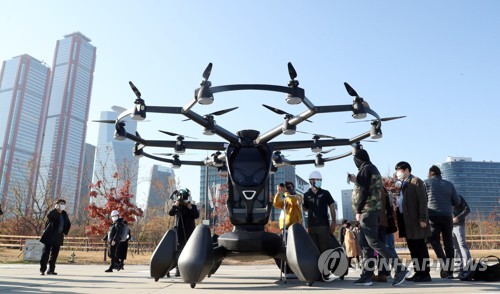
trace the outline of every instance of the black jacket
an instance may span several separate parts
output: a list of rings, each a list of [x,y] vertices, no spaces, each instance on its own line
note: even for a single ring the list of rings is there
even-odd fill
[[[461,226],[465,225],[465,217],[470,213],[470,209],[468,204],[465,200],[460,194],[459,196],[460,200],[459,204],[454,206],[453,209],[453,216],[458,218],[458,223],[454,223],[454,226]]]
[[[114,257],[122,260],[127,258],[128,242],[131,237],[130,230],[127,223],[123,218],[119,218],[118,220],[111,225],[108,233],[107,240],[110,246],[108,248],[108,256],[112,258]],[[113,240],[116,244],[112,245],[111,244]]]
[[[58,212],[57,209],[53,209],[48,215],[44,231],[41,237],[40,242],[46,245],[59,246],[63,245],[64,235],[68,235],[71,225],[71,224],[66,211]],[[64,222],[61,234],[58,231],[59,225],[60,227],[61,215]]]
[[[185,244],[191,235],[195,228],[195,219],[199,218],[199,212],[196,205],[192,204],[192,208],[190,210],[186,205],[172,206],[168,213],[171,216],[176,216],[176,229],[178,237],[178,241],[181,246],[185,245]]]

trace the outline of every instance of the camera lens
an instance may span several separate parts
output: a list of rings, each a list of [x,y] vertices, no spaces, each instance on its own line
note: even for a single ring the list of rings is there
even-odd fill
[[[282,183],[280,183],[279,185],[280,187],[284,187],[286,186]]]

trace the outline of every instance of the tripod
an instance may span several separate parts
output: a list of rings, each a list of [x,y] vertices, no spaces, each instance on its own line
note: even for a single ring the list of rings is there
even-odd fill
[[[175,223],[173,228],[176,233],[177,237],[177,252],[179,252],[179,256],[183,248],[187,242],[186,229],[185,229],[183,217],[182,218],[184,207],[183,209],[183,205],[178,205],[177,208],[175,216]],[[182,246],[181,247],[181,242],[179,242],[179,224],[182,228],[182,232],[183,238]],[[176,277],[179,273],[177,263],[175,263],[176,267]],[[169,272],[172,268],[167,271],[167,277],[171,277]]]

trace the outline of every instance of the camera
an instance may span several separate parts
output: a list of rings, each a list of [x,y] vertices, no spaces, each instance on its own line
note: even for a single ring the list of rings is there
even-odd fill
[[[189,189],[182,189],[180,190],[175,190],[170,197],[171,200],[180,202],[179,203],[179,205],[185,205],[189,203],[190,201],[190,193]]]
[[[284,183],[280,183],[279,186],[283,188],[285,187]]]

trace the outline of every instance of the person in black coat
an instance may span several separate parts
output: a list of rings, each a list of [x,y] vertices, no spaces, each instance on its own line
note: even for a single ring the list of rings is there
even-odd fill
[[[171,216],[176,216],[174,229],[177,233],[178,246],[178,250],[182,250],[184,247],[195,228],[195,219],[199,218],[199,212],[196,205],[191,203],[190,191],[187,189],[181,189],[175,194],[179,195],[174,204],[168,213]],[[175,276],[181,276],[177,266],[176,272]]]
[[[60,199],[55,203],[55,208],[48,215],[44,231],[40,240],[40,242],[44,244],[44,250],[40,262],[40,269],[41,275],[45,275],[45,271],[47,270],[47,261],[49,264],[49,270],[47,271],[47,275],[58,275],[55,271],[55,266],[60,248],[63,244],[64,236],[68,234],[71,226],[71,224],[65,209],[66,200]]]
[[[113,222],[109,230],[107,238],[108,246],[108,255],[111,260],[110,267],[104,272],[113,272],[113,269],[122,270],[124,265],[124,261],[127,256],[128,246],[128,242],[130,238],[130,231],[127,223],[124,219],[119,217],[119,213],[116,209],[111,212],[111,218]]]

